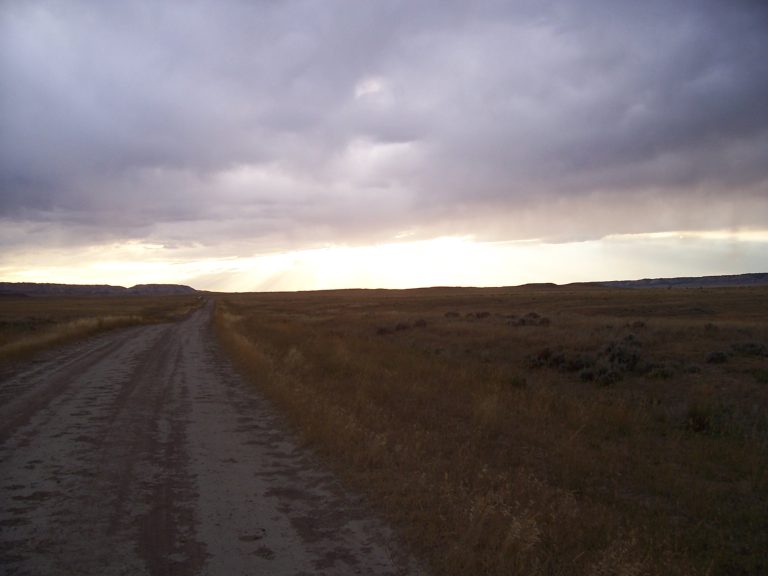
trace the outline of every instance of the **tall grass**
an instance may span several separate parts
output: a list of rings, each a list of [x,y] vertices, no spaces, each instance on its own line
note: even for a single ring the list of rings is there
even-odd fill
[[[760,574],[768,570],[765,552],[768,548],[768,390],[755,374],[766,361],[761,346],[768,341],[768,293],[765,289],[696,291],[548,290],[504,289],[223,296],[216,310],[216,330],[225,347],[302,433],[354,485],[365,490],[439,574]],[[709,354],[725,349],[726,363],[708,363]]]

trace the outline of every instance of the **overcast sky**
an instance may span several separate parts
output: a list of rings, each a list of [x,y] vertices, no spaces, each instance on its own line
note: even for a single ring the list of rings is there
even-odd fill
[[[768,270],[768,3],[761,1],[449,1],[294,1],[102,2],[3,0],[0,11],[0,280],[82,281],[188,281],[207,288],[238,289],[306,288],[370,285],[478,284],[622,277]],[[465,275],[447,271],[461,263],[451,256],[431,277],[418,262],[438,262],[435,250],[452,253],[471,245],[467,261],[518,272],[489,274],[474,266]],[[384,247],[396,256],[373,277],[365,268]],[[585,259],[580,274],[563,274],[561,265],[575,249]],[[535,265],[546,256],[552,266]]]

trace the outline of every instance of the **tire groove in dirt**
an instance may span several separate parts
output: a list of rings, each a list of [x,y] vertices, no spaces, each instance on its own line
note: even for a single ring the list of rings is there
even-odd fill
[[[173,346],[153,350],[153,355],[156,360],[152,365],[161,370],[165,363],[171,372],[158,379],[166,383],[153,405],[154,442],[151,448],[151,458],[158,472],[153,485],[145,496],[148,511],[139,521],[138,549],[152,575],[189,574],[198,574],[205,560],[205,545],[196,540],[194,509],[187,504],[192,500],[194,489],[187,473],[185,413],[187,409],[177,396],[178,390],[174,385],[177,381],[181,352],[179,343],[173,340]],[[158,430],[158,426],[166,426],[166,432]],[[173,358],[168,362],[164,362],[163,357]]]
[[[102,451],[106,459],[121,449],[127,451],[118,460],[120,466],[115,469],[107,483],[114,486],[115,505],[110,514],[109,533],[113,534],[118,532],[126,518],[126,509],[134,504],[129,496],[137,487],[136,467],[146,468],[146,462],[142,461],[151,450],[156,433],[156,422],[162,411],[163,394],[166,387],[162,374],[155,374],[162,355],[166,354],[171,342],[161,336],[158,345],[152,347],[143,354],[138,363],[138,368],[127,383],[120,390],[111,409],[111,420],[119,425],[112,427],[118,437],[105,439]]]
[[[0,572],[7,574],[193,575],[281,574],[401,574],[418,572],[415,562],[401,552],[388,528],[373,518],[361,498],[347,494],[332,475],[290,437],[265,401],[235,373],[211,336],[211,305],[181,323],[137,328],[64,349],[65,367],[58,365],[54,354],[39,361],[30,369],[0,380],[0,398],[8,399],[0,414],[14,406],[26,414],[5,431],[0,447]],[[39,393],[39,399],[31,404],[28,397]]]
[[[134,330],[127,330],[93,350],[88,349],[82,353],[75,353],[73,358],[69,358],[62,362],[58,362],[44,378],[37,377],[37,369],[30,370],[30,374],[23,374],[16,379],[21,383],[16,387],[21,389],[21,393],[15,398],[3,398],[3,403],[0,409],[0,442],[4,442],[19,428],[27,424],[38,411],[47,406],[58,396],[66,392],[78,373],[81,373],[111,354],[133,337]],[[24,389],[21,384],[28,380],[34,384]]]

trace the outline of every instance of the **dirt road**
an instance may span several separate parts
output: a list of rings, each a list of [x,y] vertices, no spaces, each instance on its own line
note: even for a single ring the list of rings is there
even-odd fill
[[[189,575],[410,574],[418,571],[395,547],[388,529],[370,515],[361,499],[344,492],[337,480],[280,428],[280,422],[250,385],[242,381],[218,350],[210,328],[210,304],[180,323],[131,328],[99,337],[49,353],[0,381],[0,574]]]

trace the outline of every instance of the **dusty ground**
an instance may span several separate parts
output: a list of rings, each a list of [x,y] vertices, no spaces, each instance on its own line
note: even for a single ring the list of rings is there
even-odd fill
[[[370,515],[361,499],[345,492],[334,477],[286,434],[264,400],[242,381],[219,352],[210,332],[210,304],[180,323],[131,328],[106,335],[44,355],[15,372],[0,375],[0,571],[4,574],[178,574],[237,575],[254,574],[404,574],[418,571],[398,550],[389,529]]]

